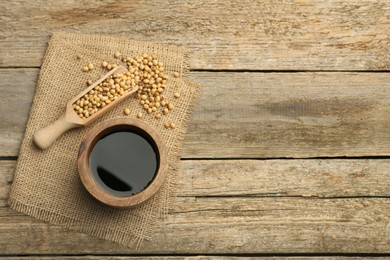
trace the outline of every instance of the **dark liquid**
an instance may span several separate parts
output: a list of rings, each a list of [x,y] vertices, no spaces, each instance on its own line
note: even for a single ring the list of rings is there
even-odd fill
[[[92,149],[89,162],[92,173],[97,183],[103,188],[114,195],[125,196],[140,192],[147,187],[154,177],[158,168],[158,156],[154,147],[147,139],[145,135],[137,132],[125,131],[120,131],[109,134],[98,141]]]

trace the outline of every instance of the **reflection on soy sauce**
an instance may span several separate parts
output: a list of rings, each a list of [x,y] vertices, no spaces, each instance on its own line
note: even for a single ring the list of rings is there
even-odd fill
[[[139,192],[146,188],[153,179],[158,169],[159,162],[157,153],[154,148],[144,135],[137,132],[125,131],[120,131],[109,134],[98,141],[92,149],[89,160],[92,174],[98,184],[104,189],[114,195],[123,196],[134,194]]]
[[[120,179],[117,174],[114,174],[110,172],[102,167],[98,167],[97,170],[99,178],[110,188],[114,190],[121,191],[131,191],[132,189],[132,187],[123,180]]]

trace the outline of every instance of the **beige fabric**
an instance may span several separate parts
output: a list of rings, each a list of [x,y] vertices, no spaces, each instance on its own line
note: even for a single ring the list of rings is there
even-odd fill
[[[21,147],[9,201],[11,207],[16,210],[53,224],[72,229],[129,246],[138,246],[143,239],[149,238],[157,224],[162,225],[161,219],[167,211],[172,192],[172,187],[177,171],[182,143],[194,101],[200,89],[198,85],[186,79],[188,72],[186,65],[187,52],[181,48],[105,36],[56,33],[51,38],[43,63],[23,142]],[[115,50],[131,57],[144,53],[156,53],[160,61],[164,63],[166,71],[170,76],[164,95],[170,99],[176,91],[181,93],[181,98],[174,101],[175,107],[173,112],[159,120],[151,116],[145,116],[144,121],[156,129],[166,142],[169,156],[169,171],[167,179],[158,194],[146,203],[133,209],[114,209],[101,204],[89,195],[82,185],[78,175],[76,161],[79,145],[87,132],[98,123],[110,118],[123,117],[123,108],[130,108],[132,118],[139,112],[144,112],[141,106],[132,96],[87,127],[70,130],[58,139],[49,149],[42,151],[35,147],[32,141],[32,135],[38,130],[55,121],[65,110],[66,102],[86,87],[85,82],[89,79],[98,79],[104,72],[100,65],[103,60],[113,63],[122,64],[120,60],[113,57]],[[94,62],[96,69],[86,74],[80,69],[89,62]],[[177,129],[165,129],[163,125],[164,119],[174,121]],[[183,77],[176,78],[172,76],[173,72],[179,72]],[[78,53],[85,55],[81,61],[75,57]]]

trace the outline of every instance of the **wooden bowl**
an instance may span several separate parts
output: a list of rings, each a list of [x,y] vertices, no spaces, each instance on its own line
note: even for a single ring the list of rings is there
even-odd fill
[[[167,172],[168,164],[167,152],[163,141],[157,132],[143,121],[136,119],[121,118],[107,120],[99,124],[87,133],[87,134],[80,146],[77,163],[80,177],[83,184],[89,193],[99,201],[109,206],[121,208],[129,208],[140,204],[151,198],[159,189],[163,183]],[[137,193],[126,196],[122,196],[114,195],[100,186],[96,181],[91,170],[89,161],[91,152],[96,143],[102,138],[108,134],[120,131],[125,131],[127,130],[134,131],[142,133],[143,137],[148,140],[156,152],[158,164],[158,168],[153,179],[144,189]]]

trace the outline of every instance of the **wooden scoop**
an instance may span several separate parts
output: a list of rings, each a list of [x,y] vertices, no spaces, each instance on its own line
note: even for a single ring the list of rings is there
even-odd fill
[[[38,131],[34,134],[33,139],[36,145],[41,149],[46,149],[60,136],[65,132],[70,129],[86,125],[90,123],[103,114],[108,110],[112,108],[119,103],[124,99],[138,90],[138,86],[136,86],[132,89],[126,92],[121,96],[114,101],[102,108],[86,119],[80,118],[78,114],[73,110],[73,104],[80,98],[86,94],[100,83],[106,79],[111,75],[117,73],[127,72],[127,69],[122,66],[118,66],[109,72],[97,81],[73,98],[67,102],[66,109],[65,113],[58,119],[54,122],[48,126]]]

